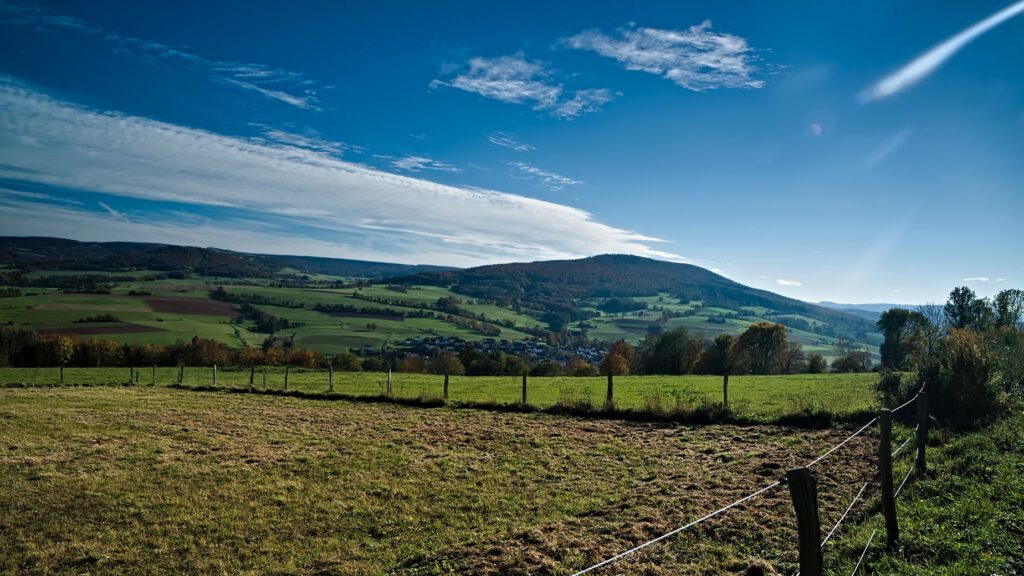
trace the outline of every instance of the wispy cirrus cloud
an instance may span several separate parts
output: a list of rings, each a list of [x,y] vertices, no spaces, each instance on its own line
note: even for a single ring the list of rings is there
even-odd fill
[[[531,145],[517,141],[513,135],[502,132],[496,132],[489,135],[488,140],[491,144],[511,149],[518,152],[529,152],[535,150],[535,147]]]
[[[990,277],[980,276],[975,277],[965,278],[962,281],[972,283],[979,283],[986,284],[992,282],[1003,282],[1007,279],[1003,278],[996,278],[994,279]]]
[[[11,187],[27,190],[61,191],[73,199],[83,192],[136,199],[132,206],[164,206],[206,214],[212,211],[246,217],[252,222],[232,224],[229,248],[242,249],[246,238],[263,252],[295,251],[303,237],[320,255],[460,265],[469,265],[513,260],[567,258],[603,253],[627,253],[682,262],[683,257],[657,248],[660,239],[600,223],[589,213],[574,207],[498,191],[461,188],[379,170],[316,150],[231,137],[140,117],[99,111],[60,100],[7,77],[0,76],[0,177]],[[90,221],[90,234],[123,237],[147,231],[138,223],[113,220],[108,216],[65,207],[59,220],[48,211],[23,205],[34,199],[17,196],[0,209],[6,232],[85,236],[73,223]],[[175,218],[168,227],[166,220],[154,223],[163,238],[176,235],[176,242],[206,244],[227,234],[204,236],[207,229]],[[273,222],[283,223],[277,232]],[[345,240],[329,240],[343,234]]]
[[[462,172],[462,169],[455,166],[428,158],[416,156],[407,156],[392,160],[391,164],[394,168],[405,171],[414,172],[419,172],[427,170],[456,173]]]
[[[526,60],[521,51],[512,55],[493,58],[475,57],[470,59],[459,74],[447,80],[436,79],[431,82],[431,87],[448,86],[504,102],[531,105],[535,110],[546,111],[556,117],[571,118],[600,110],[601,106],[615,98],[609,89],[586,89],[568,93],[563,86],[554,79],[555,74],[543,62]]]
[[[337,141],[329,140],[320,137],[313,132],[312,134],[302,134],[255,123],[250,125],[260,130],[262,135],[251,139],[256,142],[287,146],[320,152],[336,156],[340,156],[347,152],[364,153],[365,149],[359,146]]]
[[[661,75],[682,87],[694,91],[702,91],[721,88],[737,88],[756,89],[764,86],[764,81],[756,77],[758,59],[746,39],[736,35],[711,31],[711,21],[707,20],[685,30],[674,30],[642,27],[621,29],[617,35],[606,34],[599,30],[587,30],[562,40],[563,45],[575,49],[592,51],[602,56],[614,59],[624,65],[626,69]]]
[[[127,216],[123,213],[113,208],[104,202],[101,201],[97,203],[112,217],[117,220],[128,222]]]
[[[510,162],[508,164],[515,172],[519,177],[523,177],[537,181],[538,184],[552,191],[558,191],[568,186],[579,185],[584,183],[575,179],[542,169],[523,162]]]
[[[781,278],[776,278],[776,285],[780,286],[789,287],[798,287],[802,286],[802,282],[793,280],[788,280]]]
[[[859,99],[865,103],[885,99],[898,93],[923,80],[934,72],[948,60],[972,41],[1008,20],[1024,12],[1024,0],[1020,0],[942,42],[865,90],[859,95]]]
[[[322,111],[317,84],[300,72],[290,71],[254,63],[209,60],[200,56],[157,42],[119,34],[74,17],[55,13],[41,6],[27,6],[12,4],[0,0],[0,12],[6,23],[43,30],[70,30],[83,34],[108,45],[116,52],[151,62],[159,60],[176,62],[184,66],[206,72],[215,81],[261,95],[297,108],[314,111]]]

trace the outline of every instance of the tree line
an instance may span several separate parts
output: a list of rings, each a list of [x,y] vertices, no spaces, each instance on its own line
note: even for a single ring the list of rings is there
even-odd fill
[[[883,313],[877,323],[885,338],[880,348],[883,369],[878,382],[878,391],[886,400],[899,401],[910,396],[922,385],[927,383],[935,412],[958,427],[971,426],[1006,409],[1014,396],[1020,396],[1024,388],[1024,291],[1013,289],[1002,290],[992,298],[979,298],[969,287],[955,287],[943,305],[929,304],[910,309],[894,308]]]
[[[618,375],[641,374],[778,374],[825,373],[829,367],[827,360],[818,352],[806,353],[800,343],[789,339],[787,327],[779,323],[761,322],[751,325],[737,337],[726,333],[717,335],[713,340],[691,337],[685,328],[649,334],[635,347],[624,341],[617,341],[612,344],[600,364],[600,373]],[[835,345],[836,356],[831,369],[840,372],[863,372],[871,369],[870,353],[851,341],[840,338]]]

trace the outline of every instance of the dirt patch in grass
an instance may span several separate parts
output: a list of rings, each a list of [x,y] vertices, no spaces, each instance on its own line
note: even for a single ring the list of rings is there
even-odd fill
[[[160,313],[201,315],[231,317],[237,316],[237,312],[232,309],[232,304],[203,298],[183,297],[147,297],[143,299],[153,311]]]
[[[794,430],[775,426],[673,426],[467,410],[433,409],[230,394],[202,394],[156,388],[0,389],[0,511],[0,572],[55,573],[77,570],[98,574],[145,572],[324,574],[566,574],[670,530],[780,478],[788,467],[803,464],[846,436],[847,432]],[[729,574],[756,564],[781,572],[796,567],[795,530],[785,486],[688,532],[657,545],[604,574]],[[870,438],[854,441],[818,466],[822,524],[827,530],[859,487],[854,480],[869,475],[874,447]]]

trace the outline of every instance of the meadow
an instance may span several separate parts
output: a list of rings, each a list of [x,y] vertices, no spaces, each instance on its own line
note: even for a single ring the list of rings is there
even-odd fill
[[[780,376],[732,376],[729,380],[729,403],[734,416],[757,421],[775,421],[790,415],[825,413],[841,418],[852,418],[878,408],[873,388],[877,376],[873,374],[807,374]],[[723,402],[722,377],[689,375],[685,376],[630,376],[613,378],[615,408],[655,414],[671,414]],[[537,408],[600,409],[606,401],[607,383],[606,377],[529,377],[527,381],[527,404]],[[516,405],[522,401],[522,378],[517,376],[449,376],[448,399],[450,403]],[[285,391],[285,369],[280,367],[233,368],[217,370],[216,386],[239,390],[249,389],[250,375],[255,390]],[[444,377],[439,375],[396,373],[392,373],[392,393],[395,398],[430,402],[443,400]],[[376,397],[387,392],[387,374],[378,372],[345,372],[335,371],[333,393],[356,397]],[[128,383],[130,368],[65,368],[63,381],[70,385],[95,386]],[[2,368],[0,372],[0,386],[48,386],[60,383],[59,368]],[[288,372],[288,391],[315,394],[329,393],[329,375],[325,369],[309,370],[290,368]],[[138,383],[161,386],[176,385],[179,371],[177,367],[138,368]],[[183,385],[187,387],[210,387],[214,385],[213,369],[208,367],[185,367]]]
[[[778,479],[788,467],[803,464],[847,435],[839,430],[797,430],[776,426],[688,426],[572,418],[536,413],[418,408],[384,403],[332,402],[254,394],[207,393],[148,386],[0,388],[0,572],[41,574],[212,573],[249,574],[567,574],[675,527]],[[604,574],[742,573],[748,570],[792,571],[796,561],[792,512],[787,491],[779,489],[634,557]],[[826,525],[836,519],[857,488],[854,480],[869,472],[874,441],[864,436],[819,465],[821,513]],[[829,562],[848,563],[850,558],[835,556]]]

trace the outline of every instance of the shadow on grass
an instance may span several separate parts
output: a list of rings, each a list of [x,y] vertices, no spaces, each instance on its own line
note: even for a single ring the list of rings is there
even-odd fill
[[[770,417],[759,417],[741,413],[714,402],[702,402],[698,404],[652,405],[636,408],[621,408],[611,404],[594,404],[588,401],[559,402],[551,406],[541,407],[529,404],[488,401],[448,401],[436,396],[400,397],[383,394],[369,395],[357,395],[334,392],[313,392],[298,390],[171,384],[157,387],[187,391],[263,395],[325,401],[343,401],[365,403],[383,403],[422,408],[437,408],[470,409],[509,413],[536,413],[583,418],[663,423],[757,425],[774,425],[806,429],[824,429],[859,425],[875,416],[874,411],[866,410],[838,413],[822,408],[804,408],[798,411]],[[149,384],[118,383],[70,384],[48,384],[5,383],[1,388],[154,387]]]

